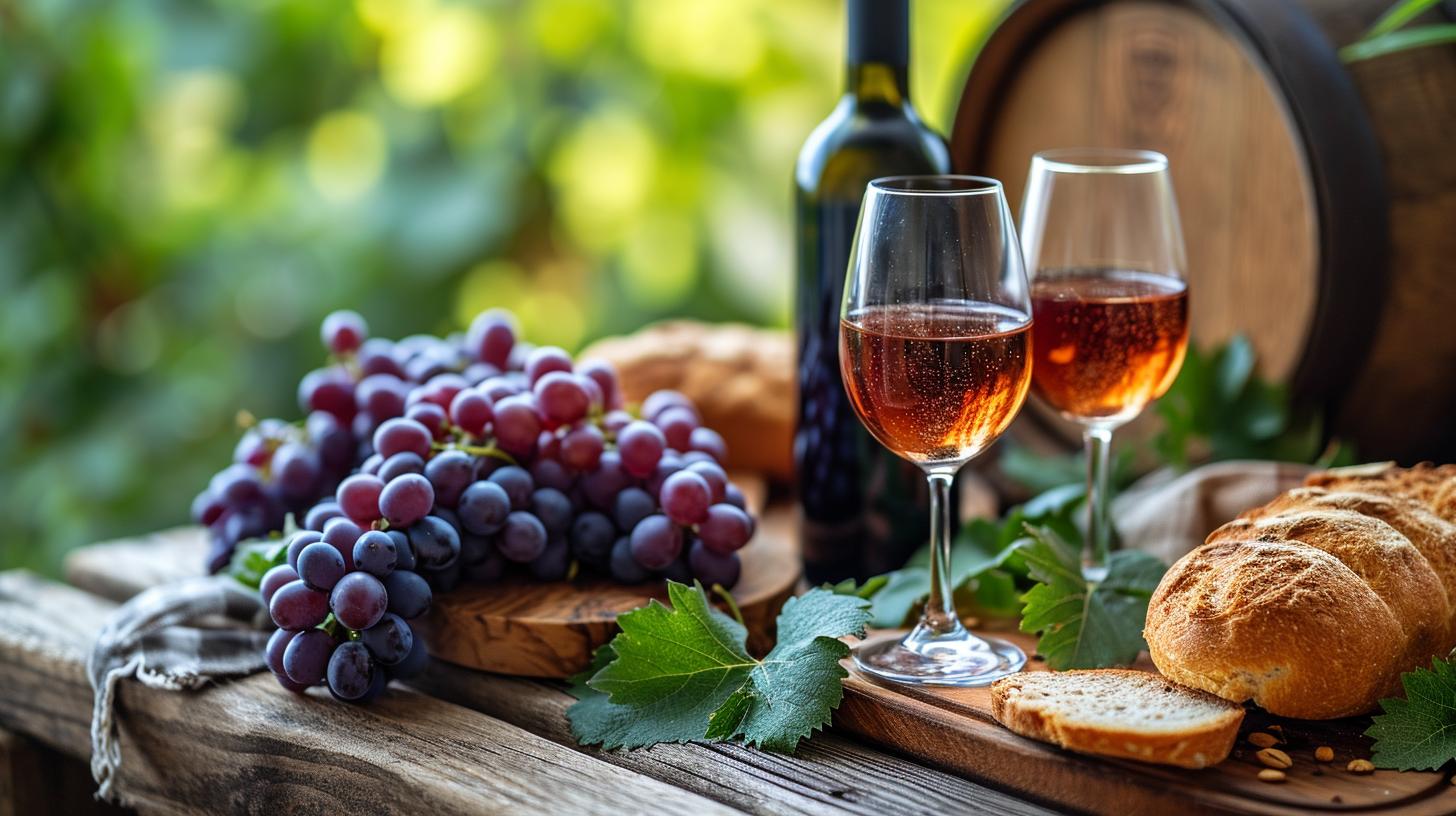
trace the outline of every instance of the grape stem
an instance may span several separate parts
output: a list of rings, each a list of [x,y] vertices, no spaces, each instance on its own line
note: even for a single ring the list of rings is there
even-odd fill
[[[721,596],[725,601],[737,622],[741,625],[746,626],[744,619],[739,608],[731,594],[720,584],[715,583],[712,588],[714,592]]]
[[[491,456],[502,460],[511,465],[519,464],[513,456],[494,445],[478,446],[467,445],[456,443],[446,443],[434,442],[431,448],[435,450],[446,450],[453,449],[475,455]]]

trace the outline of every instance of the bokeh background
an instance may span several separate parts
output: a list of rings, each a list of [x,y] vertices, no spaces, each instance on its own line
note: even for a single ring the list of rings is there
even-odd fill
[[[519,314],[530,340],[572,348],[673,315],[787,326],[792,295],[791,169],[800,144],[842,93],[844,26],[841,0],[0,0],[0,515],[0,568],[26,566],[55,574],[67,548],[186,522],[189,500],[224,463],[237,437],[236,412],[296,419],[299,376],[323,361],[317,322],[333,308],[355,308],[380,336],[453,332],[486,307],[505,306]],[[1005,5],[1004,0],[917,0],[912,5],[912,92],[928,123],[945,133],[976,41]]]

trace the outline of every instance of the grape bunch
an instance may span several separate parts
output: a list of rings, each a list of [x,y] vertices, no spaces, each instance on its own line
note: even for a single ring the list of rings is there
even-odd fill
[[[632,584],[663,577],[732,588],[742,573],[738,552],[756,531],[742,492],[725,474],[726,445],[685,395],[669,390],[655,392],[629,412],[613,365],[601,359],[574,360],[566,351],[517,340],[513,315],[494,309],[477,317],[465,333],[442,338],[419,334],[396,341],[370,337],[365,319],[351,311],[334,312],[324,320],[321,336],[331,362],[303,377],[298,394],[305,421],[262,420],[247,428],[229,464],[194,501],[193,516],[212,531],[211,571],[226,568],[239,541],[283,530],[288,513],[303,524],[287,541],[287,561],[264,574],[260,591],[279,630],[267,646],[266,661],[285,687],[298,691],[324,683],[342,700],[367,701],[377,696],[389,678],[416,674],[428,659],[409,622],[427,611],[434,595],[465,583],[490,583],[513,571],[545,581],[568,580],[584,570]]]

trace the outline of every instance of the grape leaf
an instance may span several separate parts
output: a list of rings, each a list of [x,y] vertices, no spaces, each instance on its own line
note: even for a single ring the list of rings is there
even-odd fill
[[[849,651],[837,638],[849,634],[863,635],[869,602],[822,587],[786,604],[778,619],[779,644],[760,663],[745,651],[746,629],[710,605],[702,588],[668,582],[670,609],[656,601],[618,617],[622,632],[595,654],[592,668],[572,679],[575,702],[567,712],[574,735],[580,744],[632,748],[667,742],[741,737],[770,750],[794,751],[798,740],[824,724],[842,696],[840,661]]]
[[[1098,668],[1133,663],[1145,645],[1142,635],[1149,600],[1167,567],[1146,552],[1117,551],[1108,558],[1108,578],[1090,587],[1081,572],[1079,553],[1050,527],[1026,525],[1028,537],[1019,547],[1033,579],[1040,582],[1023,596],[1022,632],[1041,632],[1038,651],[1054,670]]]
[[[1406,699],[1391,698],[1380,701],[1384,713],[1373,717],[1373,723],[1364,734],[1375,739],[1372,760],[1377,767],[1401,770],[1433,770],[1456,758],[1456,669],[1449,661],[1434,659],[1430,670],[1419,668],[1401,676]]]
[[[799,740],[830,722],[832,710],[838,707],[843,695],[841,681],[848,674],[839,662],[850,654],[850,647],[837,638],[850,634],[863,637],[869,616],[867,600],[818,590],[787,601],[779,617],[777,646],[750,672],[747,682],[714,713],[706,733],[708,739],[733,739],[741,736],[748,745],[792,754]]]

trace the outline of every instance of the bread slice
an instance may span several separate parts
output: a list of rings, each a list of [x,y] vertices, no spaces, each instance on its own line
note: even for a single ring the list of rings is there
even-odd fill
[[[993,717],[1013,732],[1082,753],[1110,756],[1197,769],[1217,764],[1227,757],[1235,743],[1244,714],[1243,706],[1205,692],[1184,687],[1153,673],[1129,670],[1096,670],[1061,672],[1024,672],[999,680],[991,687]]]

